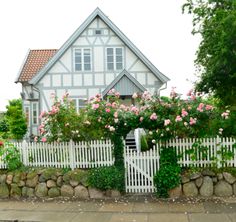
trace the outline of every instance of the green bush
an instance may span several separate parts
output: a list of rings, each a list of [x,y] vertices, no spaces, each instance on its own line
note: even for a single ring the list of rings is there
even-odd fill
[[[156,174],[154,177],[154,184],[157,190],[157,196],[165,198],[169,196],[168,193],[168,191],[176,187],[180,184],[180,174],[181,170],[179,166],[175,165],[165,165],[160,168],[160,169]]]
[[[165,148],[165,147],[161,149],[160,160],[160,168],[159,170],[154,177],[154,184],[156,188],[156,193],[158,197],[162,197],[165,198],[169,196],[168,191],[176,187],[180,184],[180,182],[181,176],[180,178],[181,169],[177,162],[177,158],[175,150],[171,147]]]
[[[21,168],[23,165],[23,163],[21,162],[19,150],[11,143],[6,142],[0,149],[0,155],[2,159],[7,165],[8,170],[11,171]]]
[[[112,167],[102,167],[91,170],[88,177],[88,182],[89,186],[97,188],[102,190],[115,189],[120,191],[124,191],[125,186],[124,177],[124,171],[121,169],[114,166],[110,166]]]

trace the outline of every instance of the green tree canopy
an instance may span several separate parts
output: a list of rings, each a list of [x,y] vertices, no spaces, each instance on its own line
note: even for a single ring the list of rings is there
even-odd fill
[[[10,134],[13,139],[22,139],[25,134],[27,130],[26,119],[23,113],[22,106],[22,101],[19,99],[14,99],[9,101],[9,105],[6,106],[7,110],[6,115],[6,119],[8,127]]]
[[[200,34],[202,38],[197,53],[197,59],[195,60],[195,64],[200,75],[200,79],[196,84],[196,90],[208,93],[212,93],[223,102],[224,105],[236,105],[236,27],[236,0],[186,0],[186,4],[183,5],[183,11],[193,15],[193,34]]]

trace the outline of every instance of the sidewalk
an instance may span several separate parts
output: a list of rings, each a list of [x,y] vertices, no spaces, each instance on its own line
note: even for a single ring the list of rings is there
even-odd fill
[[[38,221],[87,222],[236,222],[236,198],[233,198],[221,200],[215,200],[213,199],[208,201],[200,200],[191,200],[187,199],[183,200],[162,200],[162,201],[142,196],[134,196],[115,200],[92,200],[88,201],[68,200],[48,200],[43,202],[39,200],[0,200],[0,221],[29,221],[34,222]]]

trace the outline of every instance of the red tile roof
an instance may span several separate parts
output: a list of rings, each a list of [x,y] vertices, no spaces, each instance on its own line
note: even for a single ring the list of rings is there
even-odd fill
[[[57,51],[57,49],[44,49],[40,50],[30,50],[25,61],[21,70],[18,78],[16,82],[26,82],[32,79],[47,63],[54,55]]]

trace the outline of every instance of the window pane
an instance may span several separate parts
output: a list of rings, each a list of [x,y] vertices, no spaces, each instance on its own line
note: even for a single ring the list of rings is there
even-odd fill
[[[91,70],[91,64],[84,64],[84,70],[89,71],[87,70]]]
[[[84,63],[90,63],[90,56],[85,56],[84,59]]]
[[[75,59],[75,63],[81,63],[81,56],[76,56]]]
[[[122,63],[122,56],[116,56],[116,62]]]
[[[81,64],[75,64],[75,71],[81,71]]]
[[[113,56],[108,56],[107,58],[107,62],[110,63],[112,62],[113,64]]]
[[[116,69],[118,70],[123,69],[123,64],[121,63],[116,63]]]
[[[110,70],[114,70],[114,64],[112,63],[108,63],[107,65],[107,69]]]
[[[113,55],[113,48],[107,48],[107,55]]]
[[[90,49],[84,49],[84,55],[89,55],[90,57]]]
[[[79,104],[80,108],[81,106],[85,106],[86,102],[84,99],[79,99]]]
[[[116,55],[122,55],[122,48],[116,48]]]

